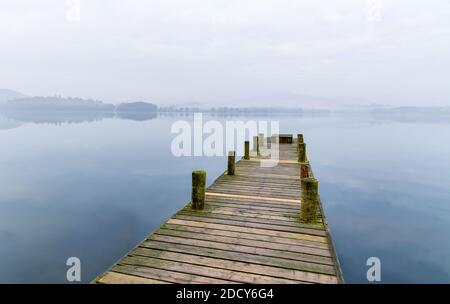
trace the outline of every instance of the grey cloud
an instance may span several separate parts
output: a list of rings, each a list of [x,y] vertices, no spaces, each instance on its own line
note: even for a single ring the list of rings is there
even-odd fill
[[[370,20],[370,3],[378,1],[345,0],[303,1],[284,0],[232,1],[181,0],[123,1],[81,0],[80,22],[69,22],[66,18],[67,7],[65,1],[49,0],[36,1],[6,0],[0,4],[0,34],[2,38],[0,53],[0,87],[15,89],[28,94],[43,95],[59,94],[95,98],[116,102],[124,100],[143,99],[167,104],[193,100],[212,103],[256,102],[266,96],[272,96],[268,103],[275,102],[284,96],[303,94],[332,98],[344,96],[381,103],[406,104],[450,104],[448,81],[450,42],[450,3],[444,0],[380,1],[380,20]]]

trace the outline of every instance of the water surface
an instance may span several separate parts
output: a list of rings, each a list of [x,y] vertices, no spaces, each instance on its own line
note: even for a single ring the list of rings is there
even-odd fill
[[[0,118],[0,260],[0,283],[51,282],[66,283],[67,257],[80,257],[82,265],[82,281],[87,283],[104,271],[189,200],[191,170],[206,169],[209,184],[226,168],[226,159],[222,157],[173,157],[170,149],[173,136],[169,131],[173,122],[180,119],[191,121],[193,117],[100,117],[53,119],[21,115]],[[327,115],[277,116],[282,133],[304,133],[314,171],[320,182],[320,192],[346,282],[366,283],[366,260],[373,256],[381,258],[383,283],[450,282],[450,122],[444,119],[401,119],[360,113]],[[254,116],[227,119],[249,120],[259,118]],[[203,117],[225,121],[223,117]]]

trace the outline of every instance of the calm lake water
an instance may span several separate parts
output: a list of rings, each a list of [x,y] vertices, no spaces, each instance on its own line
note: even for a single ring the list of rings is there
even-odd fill
[[[226,159],[222,157],[174,157],[171,153],[171,124],[180,119],[192,121],[192,117],[175,117],[161,116],[151,119],[81,117],[58,119],[46,117],[31,118],[28,114],[12,118],[0,117],[0,271],[0,283],[66,282],[67,257],[79,257],[82,264],[82,281],[87,283],[105,270],[187,202],[190,197],[191,170],[206,169],[209,184],[226,169]],[[379,117],[367,114],[339,114],[270,118],[279,121],[282,133],[304,133],[313,169],[320,183],[320,192],[346,282],[366,284],[367,258],[380,257],[383,283],[450,283],[450,119],[427,117],[423,118]],[[234,117],[230,120],[253,120],[259,117]],[[225,120],[205,116],[203,120],[214,119]]]

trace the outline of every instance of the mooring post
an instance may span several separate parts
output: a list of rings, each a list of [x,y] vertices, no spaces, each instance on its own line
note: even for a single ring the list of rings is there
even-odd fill
[[[261,147],[264,146],[264,134],[262,133],[260,133],[258,134],[259,138],[259,143]]]
[[[277,134],[272,134],[271,139],[271,143],[274,144],[278,144],[279,142],[278,143],[279,135]]]
[[[302,163],[300,166],[300,175],[301,179],[310,177],[309,174],[309,164],[307,163]]]
[[[244,149],[245,153],[244,155],[244,159],[249,160],[250,158],[250,149],[249,145],[250,145],[249,141],[245,141],[245,145]]]
[[[229,151],[228,156],[228,175],[235,175],[235,151]]]
[[[306,152],[306,144],[304,143],[299,143],[297,144],[298,156],[298,162],[303,163],[307,161]]]
[[[317,213],[319,201],[318,194],[318,179],[308,177],[301,180],[301,210],[300,219],[304,222],[312,223],[317,221]]]
[[[298,144],[300,143],[304,143],[304,141],[303,134],[297,134],[297,152],[298,150]]]
[[[204,207],[205,202],[206,180],[206,172],[201,170],[199,171],[193,171],[192,174],[192,209],[197,210],[202,210]]]
[[[256,148],[257,155],[260,155],[260,145],[259,136],[256,136],[256,146],[257,150]]]

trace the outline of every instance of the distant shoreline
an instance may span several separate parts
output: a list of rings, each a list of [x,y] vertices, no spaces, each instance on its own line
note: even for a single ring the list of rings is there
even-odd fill
[[[450,115],[450,106],[428,106],[418,107],[412,106],[394,107],[395,106],[369,107],[320,108],[284,107],[228,107],[220,106],[210,107],[166,106],[161,106],[148,102],[141,101],[131,102],[125,102],[118,104],[105,103],[97,100],[67,97],[65,98],[57,96],[51,97],[22,97],[0,102],[0,112],[21,112],[54,114],[59,113],[127,113],[140,115],[146,113],[175,114],[182,114],[203,113],[213,115],[227,116],[268,115],[294,115],[309,114],[326,115],[332,113],[346,113],[359,112],[370,113],[377,116],[392,115]]]

